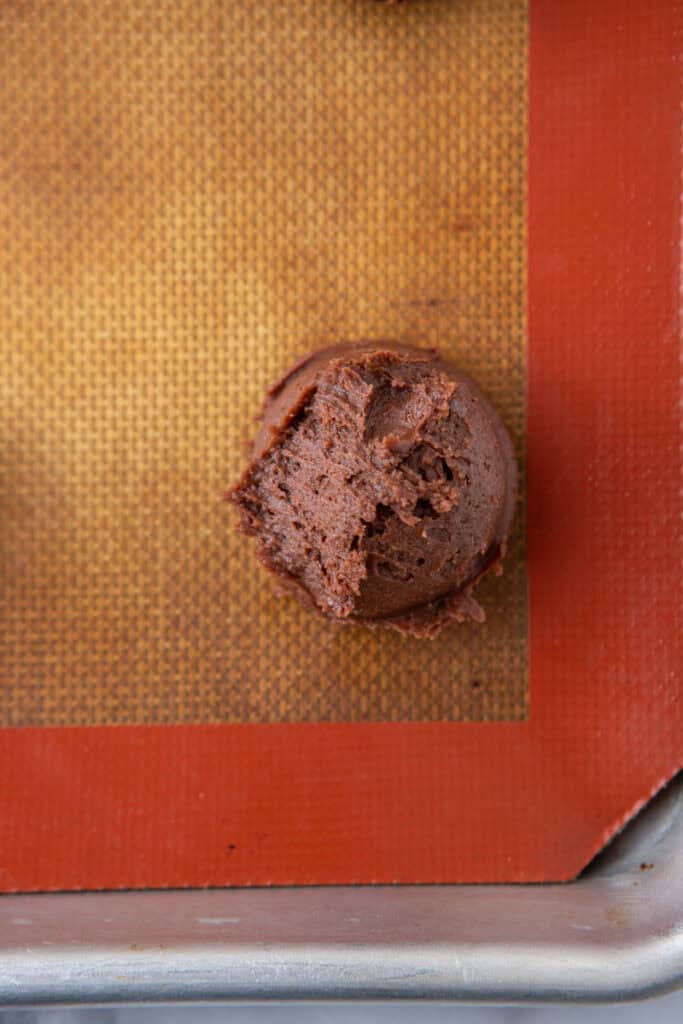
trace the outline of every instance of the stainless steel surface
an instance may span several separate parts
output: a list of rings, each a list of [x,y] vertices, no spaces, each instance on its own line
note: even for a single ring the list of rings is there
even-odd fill
[[[0,898],[0,1005],[166,1001],[313,999],[428,999],[507,1002],[570,1000],[604,1001],[637,998],[683,984],[683,787],[680,780],[663,793],[578,882],[568,885],[524,886],[453,886],[231,890],[8,896]]]

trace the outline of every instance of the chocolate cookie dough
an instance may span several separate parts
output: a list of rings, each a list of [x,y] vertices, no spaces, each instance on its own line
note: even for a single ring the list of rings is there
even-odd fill
[[[319,351],[296,365],[268,394],[249,466],[229,497],[239,507],[242,531],[258,538],[260,557],[285,586],[335,621],[387,626],[418,636],[434,636],[448,620],[485,619],[470,591],[483,574],[501,563],[515,505],[517,472],[510,439],[496,412],[475,384],[433,351],[386,342],[339,345]]]

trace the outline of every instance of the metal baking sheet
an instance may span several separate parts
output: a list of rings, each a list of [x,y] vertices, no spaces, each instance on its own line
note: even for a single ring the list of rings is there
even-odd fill
[[[432,886],[300,888],[7,896],[0,898],[0,1006],[148,1002],[417,999],[507,1002],[627,1000],[656,994],[683,985],[683,778],[676,780],[574,884],[531,886]]]

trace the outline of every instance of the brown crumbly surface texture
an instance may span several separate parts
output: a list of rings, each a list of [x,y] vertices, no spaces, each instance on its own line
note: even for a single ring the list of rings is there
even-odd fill
[[[255,446],[255,458],[231,497],[240,508],[242,529],[258,538],[261,557],[289,589],[304,596],[329,618],[390,626],[418,636],[434,636],[449,619],[483,619],[483,612],[471,595],[471,588],[484,572],[500,562],[510,524],[516,489],[516,470],[509,439],[495,411],[474,384],[431,351],[385,343],[374,346],[343,345],[318,353],[298,366],[269,394]]]

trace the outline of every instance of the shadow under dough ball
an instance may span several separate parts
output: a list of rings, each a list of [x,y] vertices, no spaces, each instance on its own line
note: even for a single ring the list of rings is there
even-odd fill
[[[484,614],[471,590],[485,572],[500,565],[514,512],[517,486],[516,462],[508,434],[494,409],[473,381],[455,369],[438,352],[389,342],[341,344],[316,352],[297,364],[267,395],[249,466],[229,496],[239,509],[241,530],[257,538],[261,560],[278,576],[283,589],[295,593],[327,617],[339,622],[391,627],[418,637],[433,636],[450,620],[484,620]]]

